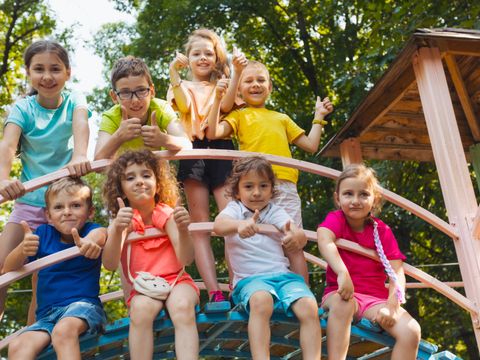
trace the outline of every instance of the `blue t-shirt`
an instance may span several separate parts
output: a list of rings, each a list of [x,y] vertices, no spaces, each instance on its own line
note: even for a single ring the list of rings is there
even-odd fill
[[[37,291],[37,305],[36,315],[39,320],[43,315],[54,306],[65,306],[76,301],[83,300],[101,305],[99,298],[99,282],[101,266],[101,256],[97,259],[88,259],[81,255],[71,259],[48,267],[39,271]],[[39,235],[39,248],[36,255],[27,259],[30,262],[72,247],[77,245],[64,243],[60,241],[62,235],[51,225],[45,224],[38,227],[34,234]],[[86,223],[79,233],[82,238],[92,230],[100,227],[100,225],[92,223]]]
[[[63,99],[62,104],[56,109],[46,109],[37,102],[36,95],[28,96],[16,102],[12,108],[5,122],[5,126],[10,123],[15,124],[21,128],[22,132],[19,142],[20,157],[22,165],[21,181],[25,182],[60,169],[71,160],[74,145],[72,125],[73,113],[76,108],[88,108],[85,96],[77,92],[70,92],[64,91],[61,95]],[[18,201],[32,206],[45,207],[44,195],[46,186],[22,196]]]

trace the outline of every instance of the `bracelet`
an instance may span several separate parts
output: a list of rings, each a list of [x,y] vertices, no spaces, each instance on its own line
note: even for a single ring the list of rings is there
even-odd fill
[[[316,119],[312,121],[312,124],[318,124],[323,126],[328,124],[328,122],[322,119],[323,120],[317,119]]]
[[[171,87],[174,88],[176,88],[180,86],[182,82],[182,80],[181,80],[176,84],[171,83]]]

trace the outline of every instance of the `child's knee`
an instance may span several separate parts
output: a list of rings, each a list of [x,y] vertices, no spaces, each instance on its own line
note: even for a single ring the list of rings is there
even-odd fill
[[[421,328],[418,322],[409,315],[407,321],[403,321],[397,332],[398,334],[396,340],[402,342],[402,344],[414,347],[417,347],[421,340]]]
[[[23,341],[18,337],[12,340],[9,345],[8,350],[8,358],[15,359],[20,359],[21,357],[26,355],[25,353],[26,347]]]
[[[350,319],[350,322],[353,318],[355,310],[355,302],[353,299],[347,300],[343,300],[339,294],[336,293],[331,295],[331,298],[329,299],[328,306],[329,317],[334,316],[337,318],[346,318]]]
[[[273,312],[273,297],[269,292],[265,291],[258,291],[250,296],[249,303],[250,313],[254,313],[257,315],[271,315]]]
[[[55,347],[64,344],[78,341],[79,335],[88,329],[88,324],[83,320],[77,318],[73,318],[71,320],[64,318],[55,325],[52,332],[51,337],[52,345]]]
[[[158,309],[148,305],[152,305],[147,301],[132,301],[130,305],[130,311],[129,315],[131,324],[135,326],[148,324],[153,322],[154,318],[158,315]]]
[[[300,322],[309,321],[311,320],[318,321],[318,305],[315,299],[307,297],[298,299],[292,306],[292,309]]]
[[[186,298],[176,299],[174,303],[169,304],[168,308],[170,317],[174,324],[185,324],[195,322],[195,305],[190,300]]]

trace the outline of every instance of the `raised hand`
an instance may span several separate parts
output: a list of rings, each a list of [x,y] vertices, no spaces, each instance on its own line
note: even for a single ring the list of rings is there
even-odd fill
[[[341,297],[343,300],[347,301],[353,298],[354,288],[353,283],[348,272],[343,272],[338,274],[337,278],[337,282],[338,286],[337,292]]]
[[[235,46],[233,50],[232,64],[235,72],[239,74],[243,72],[244,68],[248,65],[248,60],[243,53],[239,51]]]
[[[157,122],[156,116],[156,112],[153,111],[150,118],[150,125],[143,125],[141,128],[141,135],[143,139],[146,146],[157,149],[161,147],[165,147],[166,143],[168,140],[168,135],[163,132],[160,128]]]
[[[121,104],[122,120],[120,125],[115,134],[117,135],[122,142],[128,141],[133,139],[141,135],[141,130],[142,126],[140,118],[129,118],[126,108]]]
[[[178,71],[189,66],[189,62],[188,57],[181,53],[177,51],[174,59],[171,63],[169,67]]]
[[[5,200],[13,200],[18,198],[24,195],[25,193],[25,188],[23,184],[17,179],[12,180],[8,179],[0,181],[0,194],[3,198]]]
[[[257,210],[256,208],[255,212],[252,217],[246,220],[241,221],[239,225],[238,226],[238,233],[240,237],[241,238],[245,238],[253,236],[257,233],[258,233],[259,229],[257,223],[259,219],[260,216],[258,208]]]
[[[100,256],[102,248],[92,240],[88,239],[88,237],[81,238],[76,228],[72,228],[71,233],[75,244],[79,249],[80,253],[85,257],[91,259],[96,259]]]
[[[130,207],[126,207],[126,206],[122,198],[118,197],[117,200],[119,207],[116,218],[112,221],[112,225],[116,227],[119,231],[124,231],[124,230],[129,228],[130,227],[133,216],[133,209]]]
[[[304,231],[296,226],[296,225],[291,223],[289,219],[285,225],[284,231],[285,235],[282,240],[282,244],[286,250],[298,250],[303,249],[307,242],[307,238]]]
[[[330,101],[328,97],[326,97],[322,100],[317,95],[317,98],[315,108],[315,112],[314,119],[322,119],[327,115],[333,111],[333,106]]]
[[[191,221],[189,213],[185,208],[181,206],[177,206],[176,208],[175,206],[173,213],[174,219],[177,225],[179,232],[188,232],[188,226],[190,225]]]
[[[33,233],[26,221],[21,221],[21,225],[24,231],[24,236],[22,244],[22,252],[24,256],[34,256],[37,254],[39,246],[39,236],[34,234]]]
[[[222,78],[217,81],[216,88],[216,98],[221,99],[224,97],[228,88],[229,83],[229,79],[226,78],[225,75],[222,75]]]

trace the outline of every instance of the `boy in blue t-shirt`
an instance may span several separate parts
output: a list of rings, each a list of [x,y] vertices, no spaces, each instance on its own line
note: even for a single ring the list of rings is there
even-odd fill
[[[106,229],[88,221],[93,215],[92,190],[78,178],[63,178],[50,185],[45,195],[46,205],[46,217],[50,223],[39,226],[35,232],[31,231],[26,222],[22,221],[25,234],[22,242],[6,258],[3,272],[17,270],[26,263],[78,245],[82,255],[48,267],[40,271],[38,277],[36,322],[27,328],[10,343],[8,355],[9,359],[34,359],[51,341],[58,359],[80,359],[79,336],[85,332],[94,333],[102,330],[106,319],[99,296],[99,281],[101,265],[100,255],[106,239]]]

